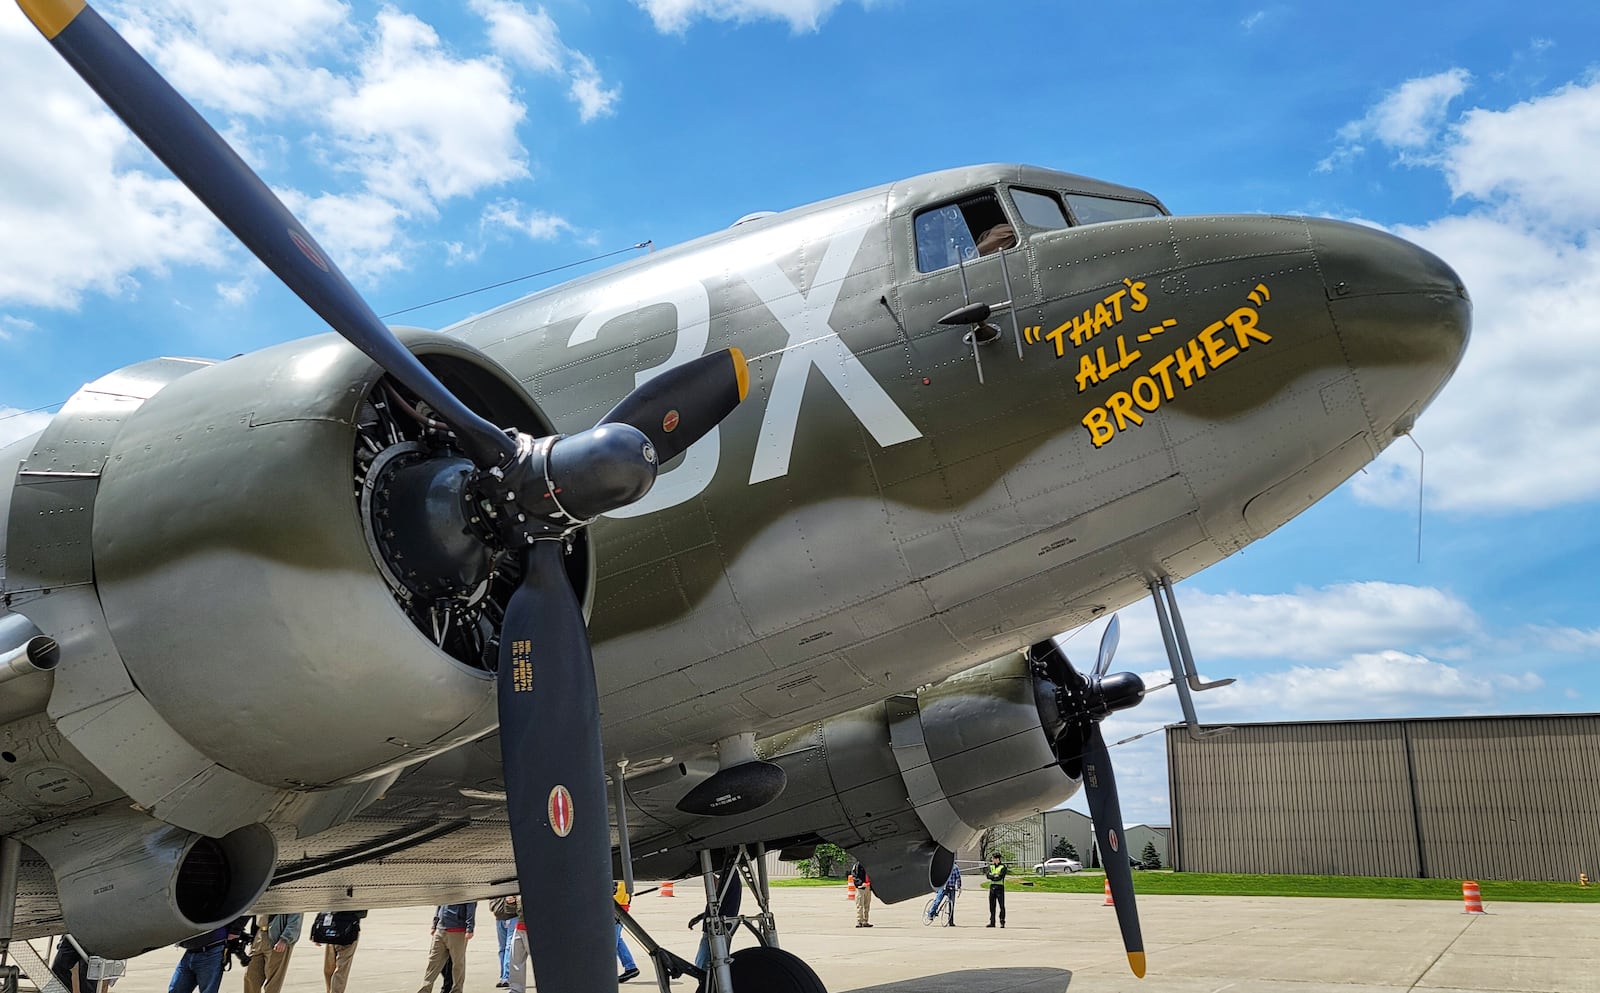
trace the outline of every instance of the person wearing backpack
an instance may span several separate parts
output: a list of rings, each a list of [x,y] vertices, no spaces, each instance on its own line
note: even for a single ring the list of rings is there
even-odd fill
[[[314,921],[311,934],[314,943],[324,948],[323,972],[325,983],[325,993],[345,993],[347,983],[360,933],[361,920],[367,916],[367,910],[353,911],[326,911],[317,915]]]
[[[509,896],[496,899],[489,905],[495,921],[500,972],[497,988],[507,988],[509,984],[509,973],[512,939],[520,912],[520,900],[518,895],[514,894]]]

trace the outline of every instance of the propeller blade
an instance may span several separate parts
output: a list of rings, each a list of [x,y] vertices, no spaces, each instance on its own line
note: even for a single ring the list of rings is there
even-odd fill
[[[1106,877],[1110,884],[1114,906],[1131,969],[1138,978],[1145,975],[1145,956],[1135,902],[1131,870],[1123,836],[1122,816],[1108,749],[1099,726],[1096,722],[1087,738],[1083,753],[1083,778],[1094,831]]]
[[[211,126],[94,9],[80,0],[18,0],[19,6],[63,58],[135,134],[271,271],[336,331],[431,406],[456,432],[466,452],[481,469],[501,465],[516,449],[503,431],[467,408],[398,341],[300,223]]]
[[[618,976],[614,927],[611,844],[596,685],[588,634],[580,607],[563,567],[563,542],[540,539],[524,553],[525,576],[509,602],[501,633],[498,693],[502,761],[515,862],[523,893],[537,893],[542,881],[558,870],[564,883],[558,897],[527,903],[529,952],[538,989],[561,991],[616,991]]]
[[[746,397],[748,390],[748,366],[739,348],[728,348],[673,367],[639,385],[600,420],[599,424],[626,423],[643,432],[655,447],[659,463],[663,464],[681,453],[719,424]]]
[[[1096,663],[1092,673],[1096,676],[1102,676],[1107,673],[1120,641],[1120,623],[1118,614],[1113,614],[1103,634],[1099,649]]]

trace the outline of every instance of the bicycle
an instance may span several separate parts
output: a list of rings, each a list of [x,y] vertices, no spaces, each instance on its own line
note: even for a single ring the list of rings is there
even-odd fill
[[[939,915],[943,917],[942,926],[953,926],[955,893],[945,895],[941,903],[940,894],[936,893],[924,906],[922,910],[922,918],[925,926],[932,926]],[[936,914],[936,905],[943,914]]]

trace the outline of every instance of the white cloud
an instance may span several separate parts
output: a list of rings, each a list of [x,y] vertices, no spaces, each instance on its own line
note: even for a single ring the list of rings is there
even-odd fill
[[[9,315],[0,315],[0,342],[8,341],[19,335],[37,330],[38,326],[30,320]]]
[[[362,58],[359,76],[349,93],[332,101],[327,118],[338,129],[338,142],[350,157],[345,166],[361,174],[367,190],[406,208],[431,211],[433,204],[527,175],[526,156],[515,135],[526,109],[512,97],[510,81],[499,64],[482,58],[458,59],[445,52],[433,28],[412,16],[385,9],[378,17],[378,42]]]
[[[42,429],[54,415],[48,412],[24,412],[12,407],[0,404],[0,448]]]
[[[1600,653],[1600,628],[1582,629],[1567,627],[1542,627],[1536,626],[1529,629],[1527,641],[1554,652],[1577,654]]]
[[[1518,708],[1507,698],[1542,688],[1543,682],[1537,674],[1477,673],[1422,656],[1394,650],[1359,654],[1330,666],[1296,666],[1288,670],[1243,676],[1235,684],[1206,693],[1204,699],[1209,715],[1206,720],[1274,720],[1363,717],[1491,710],[1501,712]]]
[[[482,218],[482,226],[486,229],[499,228],[517,232],[535,240],[550,240],[564,233],[571,233],[576,230],[564,219],[536,209],[523,209],[521,204],[514,200],[505,200],[493,203],[486,209]]]
[[[123,5],[116,26],[136,49],[149,58],[187,99],[229,113],[265,117],[279,116],[293,108],[314,108],[325,104],[339,84],[332,72],[312,65],[310,60],[357,44],[348,6],[335,0],[287,0],[267,5],[250,0],[157,0]]]
[[[1382,582],[1361,582],[1280,594],[1208,593],[1186,589],[1179,594],[1184,621],[1198,663],[1203,669],[1220,659],[1325,660],[1400,647],[1427,647],[1430,651],[1449,654],[1482,629],[1471,608],[1457,596],[1434,588]],[[1166,655],[1148,598],[1122,613],[1123,636],[1117,658],[1121,666],[1164,666]],[[1081,669],[1092,663],[1103,624],[1097,624],[1077,635],[1067,649]]]
[[[616,103],[620,98],[620,87],[607,88],[592,61],[586,55],[574,54],[569,95],[579,106],[581,121],[588,122],[598,117],[610,115]]]
[[[1364,140],[1373,140],[1400,152],[1401,161],[1418,161],[1425,150],[1436,141],[1444,123],[1449,104],[1464,92],[1472,78],[1465,69],[1453,68],[1442,73],[1408,80],[1382,99],[1362,118],[1348,123],[1339,130],[1337,149],[1318,165],[1319,171],[1330,171],[1359,155],[1365,150]]]
[[[128,274],[139,267],[158,271],[175,264],[214,264],[222,258],[226,233],[179,183],[155,172],[161,170],[43,40],[13,4],[0,9],[0,93],[9,94],[5,141],[0,143],[0,230],[11,234],[0,241],[0,302],[72,308],[85,292],[119,293],[131,288]]]
[[[1518,213],[1565,229],[1591,229],[1600,219],[1600,184],[1594,181],[1595,154],[1600,148],[1600,79],[1584,84],[1569,84],[1545,96],[1499,111],[1477,108],[1467,111],[1455,126],[1444,168],[1455,196],[1505,203]]]
[[[1432,506],[1465,511],[1502,511],[1555,506],[1600,497],[1600,421],[1592,413],[1593,390],[1600,371],[1600,289],[1600,190],[1592,179],[1593,163],[1600,160],[1600,81],[1568,86],[1503,111],[1468,110],[1436,146],[1433,165],[1442,171],[1465,210],[1427,223],[1393,230],[1444,257],[1460,273],[1474,300],[1474,335],[1455,377],[1420,422],[1416,435],[1427,451],[1427,490]],[[1400,507],[1415,499],[1417,460],[1409,446],[1395,446],[1354,484],[1360,499]]]
[[[1267,18],[1269,12],[1263,9],[1255,11],[1243,18],[1240,22],[1241,27],[1247,32],[1251,31]]]
[[[513,63],[544,75],[566,75],[569,80],[568,96],[579,106],[581,120],[585,122],[610,114],[620,95],[620,86],[607,87],[592,59],[582,52],[568,48],[561,42],[558,28],[543,7],[530,10],[514,0],[471,0],[471,8],[488,22],[490,42],[496,52]]]
[[[636,4],[649,14],[658,30],[664,33],[679,33],[685,30],[693,20],[700,18],[744,23],[764,19],[786,21],[796,33],[817,30],[823,21],[844,0],[635,0]],[[871,6],[871,0],[862,0],[865,6]]]
[[[348,4],[334,0],[292,0],[265,6],[245,0],[131,0],[117,6],[117,25],[212,121],[249,163],[268,177],[283,176],[310,153],[333,170],[316,180],[324,193],[301,193],[280,180],[274,184],[345,270],[358,279],[390,274],[411,264],[411,229],[439,217],[442,204],[528,177],[528,153],[517,136],[527,109],[514,90],[512,66],[500,53],[464,54],[447,49],[431,26],[387,7],[369,24],[355,22]],[[243,253],[197,201],[151,157],[51,50],[13,4],[0,9],[0,92],[28,95],[13,102],[0,155],[0,230],[31,232],[0,247],[0,302],[49,307],[74,307],[85,293],[129,294],[143,275],[188,265],[237,269]],[[569,97],[584,121],[613,112],[621,90],[603,80],[592,59],[560,44],[558,31],[542,9],[533,15],[508,0],[478,0],[480,8],[499,10],[514,35],[514,13],[546,33]],[[237,301],[252,290],[231,271],[215,287],[224,301]],[[521,52],[535,63],[536,36],[524,33]]]

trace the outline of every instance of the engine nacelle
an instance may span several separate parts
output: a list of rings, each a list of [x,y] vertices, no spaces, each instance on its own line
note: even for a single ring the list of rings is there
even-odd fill
[[[8,516],[8,558],[0,583],[14,612],[60,643],[60,666],[51,674],[48,713],[57,730],[114,785],[159,820],[215,839],[249,823],[272,819],[311,833],[342,821],[387,785],[402,767],[491,731],[496,721],[491,611],[511,590],[480,541],[470,544],[485,558],[435,582],[412,571],[420,528],[383,525],[415,464],[441,464],[442,430],[395,389],[371,361],[335,335],[292,342],[217,363],[162,358],[127,368],[84,387],[45,428],[17,476]],[[406,330],[400,337],[456,395],[494,422],[540,436],[553,427],[507,371],[448,335]],[[587,547],[581,540],[568,569],[582,599],[593,589]],[[467,525],[443,512],[433,523],[442,531]],[[429,613],[444,597],[458,610]]]
[[[110,958],[131,957],[170,943],[175,937],[198,934],[222,926],[249,908],[266,890],[275,867],[276,844],[268,828],[252,824],[216,840],[178,829],[131,810],[120,810],[82,819],[30,836],[27,843],[46,859],[55,875],[60,905],[73,934],[91,953]]]
[[[820,837],[848,849],[868,866],[876,895],[890,903],[924,895],[946,880],[956,851],[973,846],[986,828],[1060,805],[1082,785],[1058,764],[1046,726],[1055,722],[1053,687],[1037,678],[1027,656],[1019,652],[971,669],[919,693],[894,697],[758,743],[758,755],[783,767],[789,782],[779,799],[743,817],[701,818],[679,830],[698,847],[714,848],[762,838],[770,842],[802,844]],[[630,779],[634,802],[665,823],[684,823],[673,802],[716,769],[685,763]],[[681,848],[669,844],[639,861],[641,871],[670,875],[690,869]],[[649,849],[648,839],[635,848]]]
[[[319,786],[366,777],[488,732],[496,721],[492,673],[447,654],[406,615],[392,582],[398,569],[379,555],[355,479],[360,474],[358,425],[379,374],[369,359],[331,335],[290,343],[228,360],[178,379],[144,403],[123,425],[102,473],[93,522],[96,581],[114,641],[133,680],[165,720],[204,754],[255,781],[280,788]],[[548,423],[507,374],[456,340],[429,335],[416,350],[453,390],[496,422],[548,434]]]

